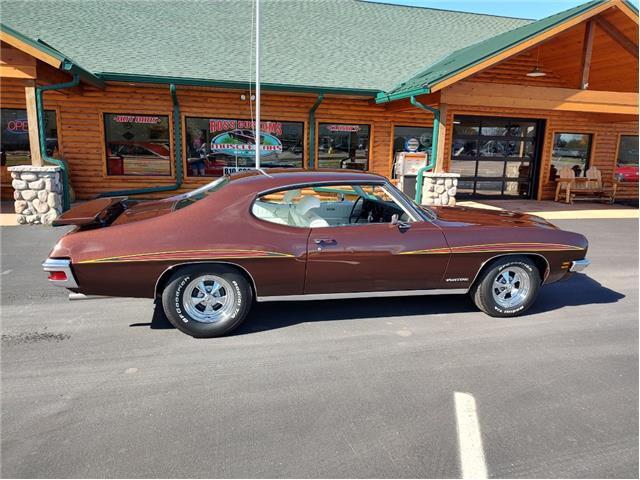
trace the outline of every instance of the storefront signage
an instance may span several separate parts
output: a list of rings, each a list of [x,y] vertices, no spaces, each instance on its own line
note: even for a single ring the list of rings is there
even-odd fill
[[[211,133],[222,132],[211,139],[210,146],[211,152],[239,157],[251,157],[255,156],[255,122],[247,120],[209,119],[209,128]],[[283,149],[281,141],[276,135],[282,135],[282,124],[278,122],[261,122],[260,141],[260,147],[261,155],[266,156],[278,153],[282,153]]]
[[[255,169],[252,167],[223,167],[223,175],[229,175],[233,173],[249,171],[251,171]]]
[[[217,119],[209,119],[209,127],[210,133],[233,130],[237,129],[244,130],[250,130],[255,131],[255,121],[243,120]],[[278,122],[265,121],[260,124],[261,133],[265,133],[271,135],[278,136],[282,136],[282,123]]]
[[[359,125],[328,125],[327,128],[330,132],[359,132],[360,130],[361,129]]]
[[[126,123],[149,124],[156,124],[160,122],[160,118],[157,116],[147,116],[125,115],[114,115],[114,121],[118,123]]]
[[[412,137],[412,138],[407,139],[405,143],[405,150],[409,152],[415,152],[419,149],[420,145],[420,141],[416,138]]]
[[[7,131],[14,133],[23,133],[28,132],[28,121],[25,119],[17,119],[15,120],[10,120],[7,124]]]

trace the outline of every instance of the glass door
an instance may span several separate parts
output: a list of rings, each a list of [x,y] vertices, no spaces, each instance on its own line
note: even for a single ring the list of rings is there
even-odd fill
[[[542,121],[537,120],[496,117],[466,116],[454,116],[450,172],[461,174],[458,186],[458,197],[532,198],[535,190],[535,181],[537,177],[538,159],[543,128]]]

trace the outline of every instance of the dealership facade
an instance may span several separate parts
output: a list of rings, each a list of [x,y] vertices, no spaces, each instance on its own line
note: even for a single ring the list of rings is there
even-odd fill
[[[264,167],[353,168],[390,176],[399,153],[426,151],[435,171],[459,173],[458,197],[553,199],[559,169],[570,166],[579,177],[595,165],[606,180],[618,180],[618,198],[638,198],[638,11],[624,0],[596,0],[538,21],[381,4],[357,0],[304,2],[263,0],[263,62],[260,141]],[[8,166],[23,164],[44,165],[63,162],[76,199],[88,199],[103,194],[128,192],[145,197],[165,196],[191,189],[226,173],[253,167],[254,147],[251,2],[122,2],[83,2],[56,1],[46,2],[4,2],[1,38],[2,199],[14,198]]]

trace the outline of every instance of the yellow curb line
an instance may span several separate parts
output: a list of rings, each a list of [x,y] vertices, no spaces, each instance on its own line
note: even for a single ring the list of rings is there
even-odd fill
[[[620,209],[612,209],[602,208],[604,209],[580,210],[546,211],[527,211],[522,213],[534,215],[550,220],[555,219],[617,219],[640,218],[640,210],[632,208]],[[458,205],[492,210],[504,210],[503,208],[471,201],[459,202]]]

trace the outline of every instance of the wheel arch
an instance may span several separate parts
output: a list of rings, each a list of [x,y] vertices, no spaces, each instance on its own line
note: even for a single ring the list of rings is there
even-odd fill
[[[257,287],[254,279],[247,269],[235,263],[231,262],[213,260],[209,261],[202,260],[204,261],[194,261],[178,263],[166,268],[160,275],[156,281],[154,289],[154,300],[160,297],[164,288],[164,287],[173,273],[184,267],[202,265],[221,265],[230,266],[237,270],[247,279],[252,291],[254,300],[257,296]]]
[[[542,280],[541,285],[544,284],[550,272],[550,264],[546,257],[540,253],[526,252],[505,252],[491,257],[483,261],[470,284],[470,289],[475,286],[476,282],[480,278],[482,273],[487,270],[489,266],[494,260],[505,257],[527,257],[533,261],[541,275]]]

